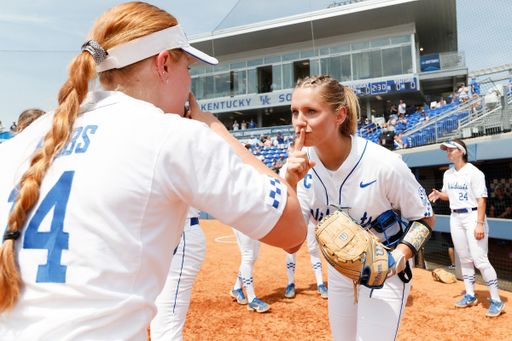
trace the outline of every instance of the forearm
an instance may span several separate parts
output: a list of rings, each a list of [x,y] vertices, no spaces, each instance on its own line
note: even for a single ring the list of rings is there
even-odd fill
[[[477,222],[481,222],[483,224],[485,216],[486,208],[486,198],[478,198],[477,200],[478,204],[477,209]]]
[[[405,256],[407,260],[414,256],[412,251],[407,245],[403,244],[399,244],[397,247],[398,250],[402,252]],[[426,222],[425,223],[433,229],[435,222],[435,216],[431,216],[433,217],[426,217],[419,220]]]

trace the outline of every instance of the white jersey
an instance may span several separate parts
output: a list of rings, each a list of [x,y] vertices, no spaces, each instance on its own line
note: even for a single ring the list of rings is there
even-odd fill
[[[364,227],[368,228],[373,221],[383,213],[391,209],[400,210],[403,216],[408,220],[416,220],[426,217],[432,216],[433,212],[424,189],[418,183],[410,170],[399,155],[359,137],[352,136],[352,146],[349,156],[337,171],[331,176],[320,160],[312,147],[304,148],[310,159],[316,161],[316,166],[311,169],[303,180],[298,183],[297,190],[303,214],[306,220],[316,224],[324,217],[335,210],[330,204],[349,208],[347,212],[355,220]],[[387,229],[386,233],[388,237],[395,235],[399,232],[399,225],[395,224]],[[384,242],[384,234],[380,234],[372,230]]]
[[[20,296],[11,311],[0,314],[0,340],[147,340],[146,328],[156,312],[154,301],[163,288],[174,251],[180,239],[189,206],[211,213],[221,222],[234,227],[256,240],[264,237],[278,221],[286,204],[286,186],[273,178],[261,174],[242,162],[233,149],[204,124],[163,112],[149,103],[137,100],[118,92],[97,92],[88,97],[74,126],[71,140],[49,169],[41,185],[39,201],[29,213],[21,236],[16,242],[16,254],[23,283]],[[52,124],[53,112],[34,122],[24,133],[0,145],[0,159],[9,161],[2,164],[0,178],[0,220],[5,227],[14,199],[13,190],[29,164],[30,157]]]
[[[199,210],[193,207],[189,207],[189,210],[187,214],[187,218],[195,218],[199,217]]]
[[[454,167],[451,168],[444,173],[442,193],[443,192],[448,194],[450,206],[451,209],[476,208],[478,205],[477,199],[479,198],[488,196],[487,189],[485,183],[485,175],[480,170],[470,163],[468,163],[457,172]]]

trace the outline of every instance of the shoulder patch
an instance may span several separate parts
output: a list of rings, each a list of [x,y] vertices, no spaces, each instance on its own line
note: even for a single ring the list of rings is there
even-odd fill
[[[267,175],[268,183],[268,194],[265,200],[266,205],[273,207],[278,210],[280,204],[282,192],[282,183],[277,179]]]

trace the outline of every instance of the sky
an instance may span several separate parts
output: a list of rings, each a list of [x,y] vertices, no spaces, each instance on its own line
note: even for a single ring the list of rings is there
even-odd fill
[[[28,108],[37,108],[47,111],[54,109],[57,105],[57,95],[58,91],[67,78],[67,64],[80,52],[80,48],[95,20],[106,10],[125,1],[111,0],[18,0],[14,1],[0,0],[0,121],[7,127],[17,120],[20,113]],[[190,36],[236,26],[293,15],[326,8],[333,0],[159,0],[153,1],[148,2],[161,8],[174,15],[183,27],[186,34]],[[512,5],[510,0],[457,0],[458,51],[465,51],[466,63],[470,71],[512,63]]]

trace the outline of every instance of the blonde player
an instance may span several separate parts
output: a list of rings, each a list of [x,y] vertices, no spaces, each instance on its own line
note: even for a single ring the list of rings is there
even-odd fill
[[[398,155],[364,139],[355,136],[356,131],[358,106],[357,99],[353,92],[328,76],[311,76],[299,81],[293,93],[291,106],[293,126],[298,137],[295,150],[288,159],[286,178],[290,185],[297,190],[304,217],[316,223],[335,209],[331,204],[345,207],[352,218],[364,227],[374,232],[382,241],[393,249],[390,260],[391,270],[388,278],[381,289],[374,290],[358,285],[355,292],[353,281],[337,272],[332,266],[328,265],[329,296],[328,300],[330,324],[333,340],[395,340],[410,289],[411,272],[407,262],[414,254],[412,248],[406,244],[404,238],[427,230],[428,225],[433,226],[435,219],[424,189],[420,186],[407,166]],[[404,217],[410,221],[409,228],[403,233],[392,209],[401,210]],[[417,242],[422,246],[427,240],[423,238]]]
[[[461,268],[466,291],[464,298],[455,303],[455,307],[466,307],[478,304],[474,286],[475,280],[475,267],[479,268],[491,295],[491,305],[486,314],[490,317],[495,317],[501,314],[505,306],[499,295],[498,282],[496,271],[490,263],[487,256],[488,250],[488,238],[489,228],[485,214],[486,208],[487,189],[485,183],[485,176],[480,170],[468,162],[467,149],[463,141],[455,139],[441,145],[441,149],[447,151],[447,157],[455,165],[444,173],[443,182],[443,187],[441,191],[434,189],[428,198],[433,202],[439,199],[444,200],[449,200],[451,209],[450,226],[453,243],[461,262]]]
[[[187,67],[199,59],[215,65],[217,60],[191,47],[175,17],[147,3],[135,2],[117,6],[109,10],[96,21],[82,50],[69,66],[69,79],[59,91],[59,108],[37,120],[20,135],[0,145],[0,159],[10,161],[2,166],[0,181],[0,220],[8,225],[0,251],[0,337],[1,341],[20,340],[147,340],[146,328],[156,313],[154,301],[164,286],[174,251],[181,237],[189,206],[210,212],[223,223],[235,227],[254,239],[295,252],[305,238],[307,229],[297,198],[290,187],[244,148],[211,113],[203,113],[189,91],[191,79]],[[104,91],[88,92],[90,83],[97,75]],[[182,118],[183,108],[188,97],[192,120]]]
[[[164,288],[155,301],[158,310],[157,314],[151,322],[151,340],[156,341],[163,340],[167,341],[176,340],[183,340],[182,333],[190,303],[192,288],[196,277],[202,265],[206,251],[206,239],[199,222],[199,211],[190,206],[187,216],[184,229],[178,245],[174,251],[174,255]]]

